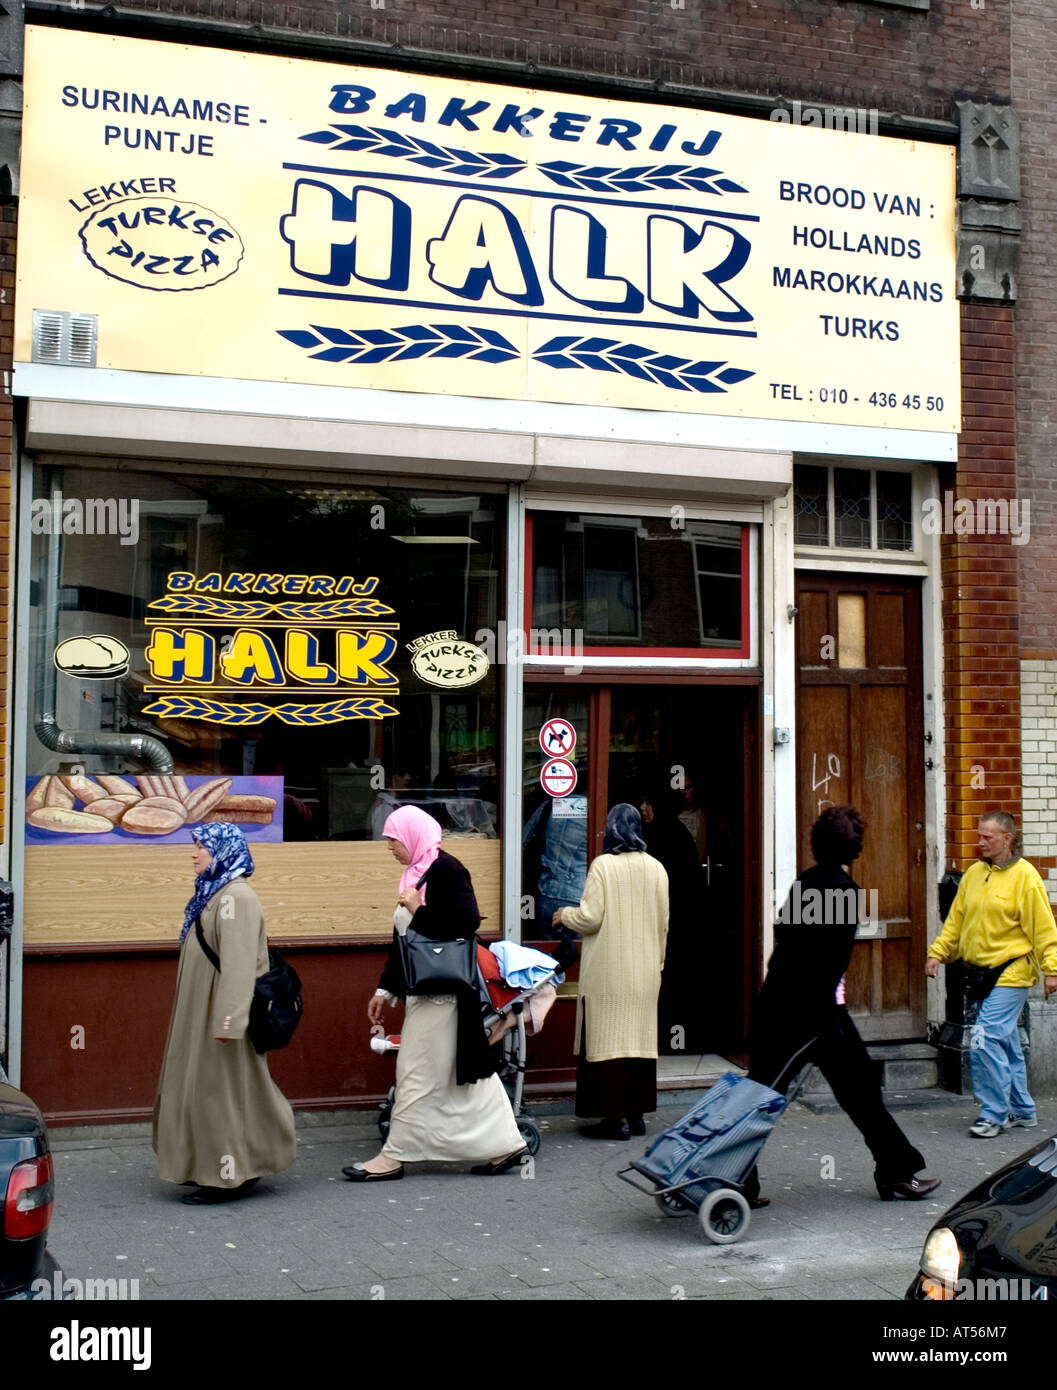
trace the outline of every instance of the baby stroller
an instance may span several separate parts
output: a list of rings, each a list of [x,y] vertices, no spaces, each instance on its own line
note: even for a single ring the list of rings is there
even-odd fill
[[[800,1050],[778,1077],[773,1088],[729,1072],[711,1087],[702,1100],[654,1141],[643,1158],[617,1173],[620,1178],[638,1190],[649,1193],[665,1216],[680,1217],[696,1213],[704,1235],[716,1245],[738,1242],[748,1228],[751,1210],[743,1187],[779,1116],[794,1097],[776,1089],[801,1063],[815,1039]],[[650,1181],[647,1188],[638,1175]]]
[[[541,1145],[541,1132],[524,1104],[524,1086],[527,1058],[527,1037],[539,1032],[557,994],[557,987],[564,979],[564,968],[576,951],[563,942],[553,957],[524,948],[520,953],[524,969],[514,972],[511,982],[503,978],[499,962],[491,950],[479,943],[477,948],[482,1024],[494,1046],[502,1050],[497,1072],[510,1100],[519,1131],[531,1156],[537,1154]],[[394,1085],[379,1109],[378,1128],[384,1141],[388,1136],[395,1093]],[[400,1037],[372,1038],[372,1049],[386,1055],[397,1055]]]

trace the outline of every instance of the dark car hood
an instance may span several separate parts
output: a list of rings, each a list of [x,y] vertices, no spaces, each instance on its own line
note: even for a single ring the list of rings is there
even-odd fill
[[[947,1211],[935,1226],[951,1228],[965,1256],[975,1257],[976,1274],[1028,1271],[1041,1279],[1057,1280],[1057,1136],[1046,1139],[1001,1168],[970,1191]]]
[[[41,1112],[29,1096],[9,1084],[0,1083],[0,1138],[37,1139],[42,1142],[42,1148],[46,1150],[46,1129]]]

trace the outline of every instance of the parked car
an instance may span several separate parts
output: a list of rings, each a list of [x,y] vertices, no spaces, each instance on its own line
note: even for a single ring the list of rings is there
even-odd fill
[[[949,1208],[928,1235],[921,1255],[920,1271],[904,1297],[909,1300],[993,1299],[1016,1300],[1057,1298],[1057,1136],[1046,1139],[987,1178]]]
[[[47,1235],[53,1211],[54,1188],[53,1167],[46,1127],[40,1111],[30,1097],[10,1084],[0,1083],[0,1254],[0,1299],[33,1299],[35,1280],[46,1280],[50,1286],[62,1285],[62,1274],[55,1280],[58,1267],[47,1249]]]

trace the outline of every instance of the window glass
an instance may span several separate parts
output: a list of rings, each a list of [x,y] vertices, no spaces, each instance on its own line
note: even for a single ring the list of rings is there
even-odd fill
[[[49,815],[27,828],[32,843],[97,843],[84,820],[103,776],[126,779],[128,797],[151,790],[199,811],[195,790],[232,779],[210,816],[241,812],[248,837],[275,841],[378,840],[386,814],[403,801],[423,806],[450,832],[494,838],[499,834],[497,775],[498,691],[491,638],[497,627],[505,498],[335,483],[248,480],[219,472],[166,474],[68,466],[38,469],[35,487],[30,636],[34,670],[27,764],[31,782],[80,767],[89,785],[51,792],[73,819]],[[136,776],[151,776],[143,748],[167,751],[179,783],[139,784]],[[140,831],[154,842],[169,843],[161,806],[156,826],[142,810]],[[105,806],[116,817],[110,842],[135,843],[118,806]],[[58,505],[59,529],[37,500]],[[128,656],[121,670],[104,662],[123,650]],[[476,656],[469,644],[484,631]],[[55,658],[62,647],[74,664]]]
[[[911,478],[909,474],[877,472],[876,477],[877,511],[877,541],[880,549],[911,550],[913,545],[911,508],[912,504]]]
[[[822,466],[796,464],[794,468],[795,544],[806,546],[826,546],[830,544],[829,531],[832,512],[834,545],[846,548],[909,551],[914,549],[912,506],[913,485],[910,473],[867,469],[830,468]],[[829,485],[831,474],[833,483],[833,500],[830,506]],[[871,541],[871,525],[876,525],[876,544]],[[871,502],[871,486],[876,492]]]
[[[741,648],[746,635],[743,630],[743,527],[733,523],[675,520],[670,517],[606,517],[555,512],[532,513],[532,592],[530,650],[544,655],[581,647],[634,649]]]
[[[798,464],[794,469],[795,515],[795,543],[810,545],[828,545],[828,469]]]
[[[846,469],[834,469],[834,480],[835,544],[840,547],[869,548],[871,543],[870,528],[870,470]]]

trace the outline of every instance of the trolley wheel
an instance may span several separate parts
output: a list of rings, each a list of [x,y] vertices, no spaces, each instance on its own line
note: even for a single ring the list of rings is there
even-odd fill
[[[528,1155],[535,1156],[539,1151],[542,1140],[541,1133],[534,1121],[523,1116],[517,1120],[518,1130],[527,1147]]]
[[[383,1141],[387,1139],[390,1131],[390,1121],[393,1104],[392,1100],[387,1100],[380,1106],[377,1120],[377,1124],[380,1135]]]
[[[656,1205],[665,1216],[673,1218],[684,1217],[692,1215],[694,1210],[692,1205],[688,1205],[682,1196],[678,1193],[657,1193],[654,1198]]]
[[[742,1194],[728,1188],[720,1188],[708,1195],[699,1208],[698,1217],[703,1231],[709,1240],[717,1244],[732,1244],[739,1240],[748,1228],[750,1217],[749,1203]]]

